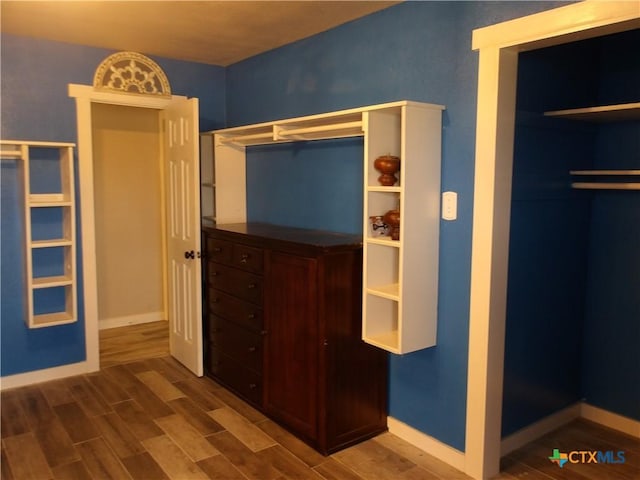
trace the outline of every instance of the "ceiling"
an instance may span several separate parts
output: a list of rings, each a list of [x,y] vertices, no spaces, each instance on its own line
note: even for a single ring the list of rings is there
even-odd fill
[[[36,1],[0,0],[1,30],[6,33],[123,51],[131,51],[169,58],[225,66],[258,54],[318,33],[398,3],[397,1],[218,1],[116,1]]]

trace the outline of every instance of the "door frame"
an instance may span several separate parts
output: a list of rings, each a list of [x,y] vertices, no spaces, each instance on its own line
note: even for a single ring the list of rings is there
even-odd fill
[[[501,433],[507,279],[514,135],[518,56],[520,52],[616,33],[640,27],[640,6],[637,2],[588,0],[479,29],[473,31],[472,49],[479,50],[478,95],[476,135],[471,271],[465,460],[465,473],[477,479],[488,478],[499,473],[501,453]]]
[[[94,103],[164,110],[175,100],[187,100],[185,96],[158,97],[154,96],[98,91],[91,86],[74,84],[68,84],[68,95],[76,99],[76,108],[78,151],[78,168],[79,190],[81,221],[79,230],[82,244],[82,272],[85,330],[85,340],[87,371],[91,372],[100,370],[98,300],[96,256],[95,215],[92,122],[92,104]],[[166,271],[162,282],[166,284]],[[159,142],[163,142],[163,138],[159,137]],[[166,306],[166,291],[164,302]]]

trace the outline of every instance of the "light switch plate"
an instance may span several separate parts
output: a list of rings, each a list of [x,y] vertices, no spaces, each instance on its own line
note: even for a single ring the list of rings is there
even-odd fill
[[[457,192],[448,191],[442,193],[442,218],[449,221],[457,219]]]

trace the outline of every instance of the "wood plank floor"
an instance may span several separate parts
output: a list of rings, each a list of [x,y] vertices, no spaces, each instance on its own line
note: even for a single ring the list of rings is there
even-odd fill
[[[2,392],[1,427],[1,476],[2,480],[55,479],[146,479],[293,480],[303,479],[330,480],[461,480],[469,477],[388,433],[325,458],[210,379],[196,378],[168,355],[166,322],[101,332],[102,371],[96,373],[63,379]],[[619,480],[640,479],[640,444],[638,440],[585,421],[577,421],[503,458],[503,471],[496,479],[528,478],[533,479]],[[554,447],[562,451],[581,450],[626,451],[626,463],[622,465],[567,465],[562,469],[548,460]]]

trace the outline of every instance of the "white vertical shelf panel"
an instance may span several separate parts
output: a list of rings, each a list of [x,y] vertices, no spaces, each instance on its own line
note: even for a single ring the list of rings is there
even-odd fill
[[[247,218],[246,205],[246,146],[229,143],[223,143],[220,135],[214,135],[214,154],[216,185],[215,196],[216,212],[215,210],[216,223],[222,224],[229,223],[245,223]]]
[[[400,340],[400,352],[405,353],[436,345],[437,321],[440,203],[441,153],[441,109],[407,106],[403,111],[402,139],[404,166],[401,170],[403,192],[400,209],[401,214],[400,239],[402,246],[402,334]]]
[[[216,186],[215,181],[214,156],[213,149],[213,137],[207,133],[200,135],[200,170],[201,192],[201,217],[215,222],[215,190]]]

